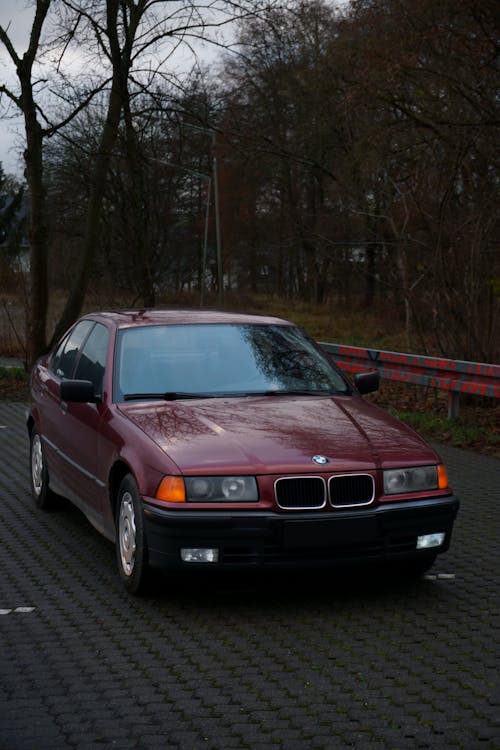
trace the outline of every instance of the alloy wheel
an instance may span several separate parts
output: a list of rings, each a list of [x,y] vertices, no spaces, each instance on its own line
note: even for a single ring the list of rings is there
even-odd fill
[[[134,569],[136,548],[136,532],[135,517],[132,494],[126,490],[121,499],[119,518],[119,538],[120,556],[123,572],[128,576],[132,575]]]
[[[44,469],[41,439],[39,435],[35,434],[33,438],[31,452],[31,467],[33,491],[37,497],[41,494],[43,487],[43,469]]]

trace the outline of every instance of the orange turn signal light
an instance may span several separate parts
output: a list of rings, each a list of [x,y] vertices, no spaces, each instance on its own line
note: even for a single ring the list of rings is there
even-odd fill
[[[156,499],[168,502],[174,502],[179,503],[186,502],[186,495],[184,481],[182,477],[170,476],[165,476],[160,483],[156,492]]]
[[[448,479],[446,470],[445,465],[441,464],[437,466],[438,470],[438,489],[448,489]]]

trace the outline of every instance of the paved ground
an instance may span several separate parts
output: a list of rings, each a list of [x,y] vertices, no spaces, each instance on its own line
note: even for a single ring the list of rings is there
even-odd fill
[[[267,583],[255,578],[194,583],[177,587],[164,579],[156,597],[140,601],[126,596],[115,573],[113,550],[74,509],[45,513],[32,508],[27,479],[27,445],[21,405],[0,404],[0,750],[42,750],[111,748],[143,750],[240,750],[313,749],[404,750],[417,748],[479,750],[500,749],[499,640],[499,601],[500,461],[452,449],[442,449],[454,487],[463,500],[451,550],[436,562],[432,576],[410,586],[387,581],[347,580],[331,574],[314,583],[309,576],[275,577]]]

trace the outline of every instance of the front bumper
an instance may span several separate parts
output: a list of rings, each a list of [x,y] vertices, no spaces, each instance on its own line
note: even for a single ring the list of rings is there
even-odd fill
[[[151,566],[173,570],[200,568],[222,569],[226,570],[323,566],[395,559],[416,559],[425,555],[441,553],[448,549],[454,520],[459,509],[459,500],[453,495],[443,497],[374,506],[369,508],[329,512],[309,512],[277,513],[266,511],[178,511],[164,510],[144,503],[145,530]],[[184,548],[218,548],[218,563],[183,563],[180,551]],[[445,532],[444,544],[429,550],[416,550],[417,536]]]

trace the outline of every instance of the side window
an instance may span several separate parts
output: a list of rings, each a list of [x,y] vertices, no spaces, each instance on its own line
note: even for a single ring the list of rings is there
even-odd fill
[[[51,371],[59,378],[71,378],[73,373],[79,349],[94,324],[92,320],[85,320],[78,323],[61,343],[52,358],[49,366]]]
[[[93,383],[96,394],[101,394],[103,377],[105,368],[109,336],[109,332],[105,325],[97,323],[88,337],[82,349],[74,375],[75,379],[89,380]]]

